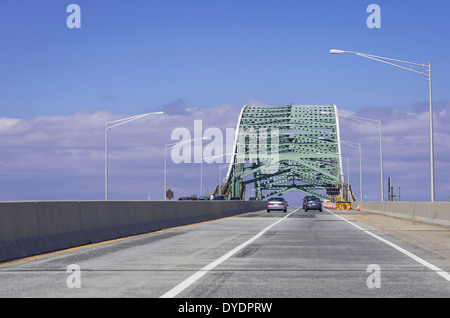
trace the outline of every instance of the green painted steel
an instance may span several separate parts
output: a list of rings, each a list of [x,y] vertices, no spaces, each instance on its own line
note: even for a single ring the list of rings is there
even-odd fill
[[[339,125],[336,105],[246,105],[242,109],[239,117],[233,155],[228,169],[226,181],[219,191],[229,197],[239,197],[244,198],[246,185],[253,183],[258,198],[263,199],[270,196],[279,195],[294,191],[300,191],[307,194],[325,197],[325,189],[335,187],[342,188],[343,183],[342,164],[340,146]]]

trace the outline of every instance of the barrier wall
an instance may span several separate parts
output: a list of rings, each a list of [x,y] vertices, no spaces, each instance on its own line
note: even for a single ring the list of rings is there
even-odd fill
[[[39,254],[129,236],[152,232],[162,229],[196,223],[265,209],[266,201],[38,201],[36,202],[0,202],[0,262],[16,259]]]
[[[411,220],[421,222],[446,226],[450,226],[450,202],[401,202],[397,201],[391,202],[364,202],[358,202],[352,203],[353,208],[358,205],[360,209],[369,212],[382,214]]]

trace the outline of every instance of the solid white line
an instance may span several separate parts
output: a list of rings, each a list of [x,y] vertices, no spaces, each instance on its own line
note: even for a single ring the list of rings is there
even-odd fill
[[[364,232],[392,247],[406,255],[414,260],[419,263],[427,267],[435,272],[439,275],[446,279],[448,281],[450,281],[450,274],[436,266],[428,262],[412,253],[393,243],[375,234],[374,234],[367,230],[355,224],[336,214],[328,210],[326,210],[330,213],[343,220]]]
[[[159,298],[172,298],[176,296],[199,279],[211,270],[223,262],[248,245],[252,243],[264,234],[268,230],[282,221],[301,208],[298,208],[281,219],[265,228],[257,234],[245,242],[236,247],[225,254],[221,257],[207,265],[191,276],[170,290]]]

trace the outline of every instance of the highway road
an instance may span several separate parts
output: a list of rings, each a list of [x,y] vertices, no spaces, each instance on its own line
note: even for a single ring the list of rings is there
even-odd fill
[[[158,298],[162,297],[199,298],[291,298],[314,297],[326,298],[343,297],[450,297],[450,259],[444,255],[450,254],[450,248],[440,253],[375,227],[364,219],[364,213],[358,214],[358,218],[340,211],[304,211],[300,208],[290,207],[287,213],[259,211],[222,219],[91,245],[6,263],[0,265],[0,297],[141,297]],[[450,228],[438,228],[443,234],[448,235]]]

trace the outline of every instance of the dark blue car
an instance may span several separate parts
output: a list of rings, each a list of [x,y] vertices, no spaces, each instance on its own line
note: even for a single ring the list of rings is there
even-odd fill
[[[304,208],[305,212],[307,212],[309,210],[319,210],[321,213],[322,211],[322,203],[320,199],[316,197],[310,197],[305,201]]]

